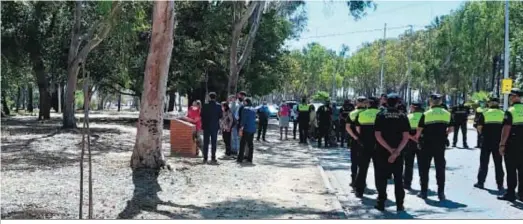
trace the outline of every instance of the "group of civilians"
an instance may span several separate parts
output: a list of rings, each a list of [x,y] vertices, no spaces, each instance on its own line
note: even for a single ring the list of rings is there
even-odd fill
[[[192,106],[188,110],[187,116],[183,119],[194,124],[196,129],[196,135],[197,140],[203,135],[203,144],[201,148],[204,163],[208,163],[209,143],[211,146],[211,163],[217,163],[216,157],[217,143],[217,134],[221,131],[225,147],[225,157],[234,158],[241,164],[244,160],[251,163],[253,158],[253,142],[256,131],[256,109],[253,107],[252,100],[246,97],[246,93],[242,91],[235,95],[230,95],[227,101],[218,104],[216,93],[212,92],[208,94],[208,102],[202,105],[199,100],[193,102]]]
[[[269,116],[269,109],[265,102],[257,109],[254,107],[251,99],[246,97],[246,93],[242,91],[237,94],[229,96],[227,100],[218,104],[216,93],[212,92],[208,94],[208,102],[202,106],[201,101],[196,100],[188,110],[187,115],[184,119],[194,124],[197,131],[194,136],[201,148],[204,163],[208,163],[209,143],[211,146],[211,163],[216,163],[217,137],[218,133],[221,132],[225,147],[225,159],[236,159],[237,162],[241,163],[245,160],[252,164],[253,157],[254,135],[258,131],[257,141],[261,140],[266,141],[266,134]],[[292,108],[288,105],[284,103],[280,107],[278,114],[280,133],[280,140],[282,140],[285,133],[285,140],[288,140],[288,131],[290,119],[292,115]],[[256,118],[258,118],[258,125],[256,125]],[[199,139],[203,136],[203,142]]]

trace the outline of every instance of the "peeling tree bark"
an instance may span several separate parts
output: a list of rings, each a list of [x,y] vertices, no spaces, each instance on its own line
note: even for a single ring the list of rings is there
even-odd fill
[[[230,50],[229,67],[228,94],[229,95],[237,90],[237,86],[238,82],[239,74],[244,65],[252,50],[253,44],[259,25],[265,4],[264,0],[259,2],[251,2],[248,7],[245,13],[241,17],[239,21],[234,18],[234,27],[232,33],[232,38]],[[249,19],[254,13],[256,17],[252,25],[247,38],[245,46],[239,59],[238,58],[238,44],[243,29],[246,25]],[[241,4],[241,2],[237,2],[236,4]]]
[[[85,62],[90,51],[96,47],[106,38],[112,27],[114,18],[118,15],[121,7],[121,1],[113,1],[112,8],[108,16],[104,19],[91,27],[85,38],[81,37],[80,29],[82,14],[82,1],[77,1],[75,9],[75,25],[72,30],[71,41],[68,58],[68,70],[67,88],[65,96],[65,105],[63,113],[63,128],[76,128],[76,121],[74,115],[74,98],[77,85],[77,78],[80,65]],[[81,49],[80,46],[85,39],[86,43]]]
[[[130,163],[133,170],[142,168],[151,169],[159,169],[165,165],[164,156],[162,152],[163,107],[169,67],[173,45],[174,17],[174,1],[154,1],[152,33],[150,46],[145,71],[143,91],[141,100],[140,113],[137,125],[136,141]]]

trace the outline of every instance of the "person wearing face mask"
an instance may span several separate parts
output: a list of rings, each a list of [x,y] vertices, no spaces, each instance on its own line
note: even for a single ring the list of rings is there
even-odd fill
[[[241,127],[241,122],[240,122],[242,110],[244,106],[244,98],[245,100],[247,94],[243,91],[240,91],[236,96],[237,100],[238,101],[234,102],[234,107],[231,107],[231,111],[233,112],[235,125],[233,125],[232,135],[231,142],[231,147],[232,151],[239,152],[240,144],[240,140],[239,131]]]

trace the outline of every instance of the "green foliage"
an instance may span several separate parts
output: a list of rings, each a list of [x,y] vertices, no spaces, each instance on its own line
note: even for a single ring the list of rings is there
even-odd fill
[[[329,100],[330,96],[329,98],[329,93],[323,91],[319,91],[314,95],[313,95],[312,99],[314,100],[312,101],[319,102],[324,102],[328,100]]]
[[[477,103],[480,102],[485,102],[489,99],[490,95],[490,93],[485,91],[480,91],[472,94],[471,99],[472,100]]]

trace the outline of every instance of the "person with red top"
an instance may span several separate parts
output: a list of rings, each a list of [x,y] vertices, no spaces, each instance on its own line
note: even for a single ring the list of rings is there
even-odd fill
[[[201,117],[200,118],[201,108],[201,103],[199,100],[195,100],[197,101],[194,101],[192,106],[189,108],[188,109],[187,117],[184,119],[192,123],[196,126],[196,131],[199,132],[202,130]]]
[[[278,113],[279,122],[280,132],[280,140],[283,140],[283,129],[285,129],[285,140],[288,140],[288,133],[289,121],[290,117],[291,109],[286,103],[283,103],[280,108],[280,109]]]

